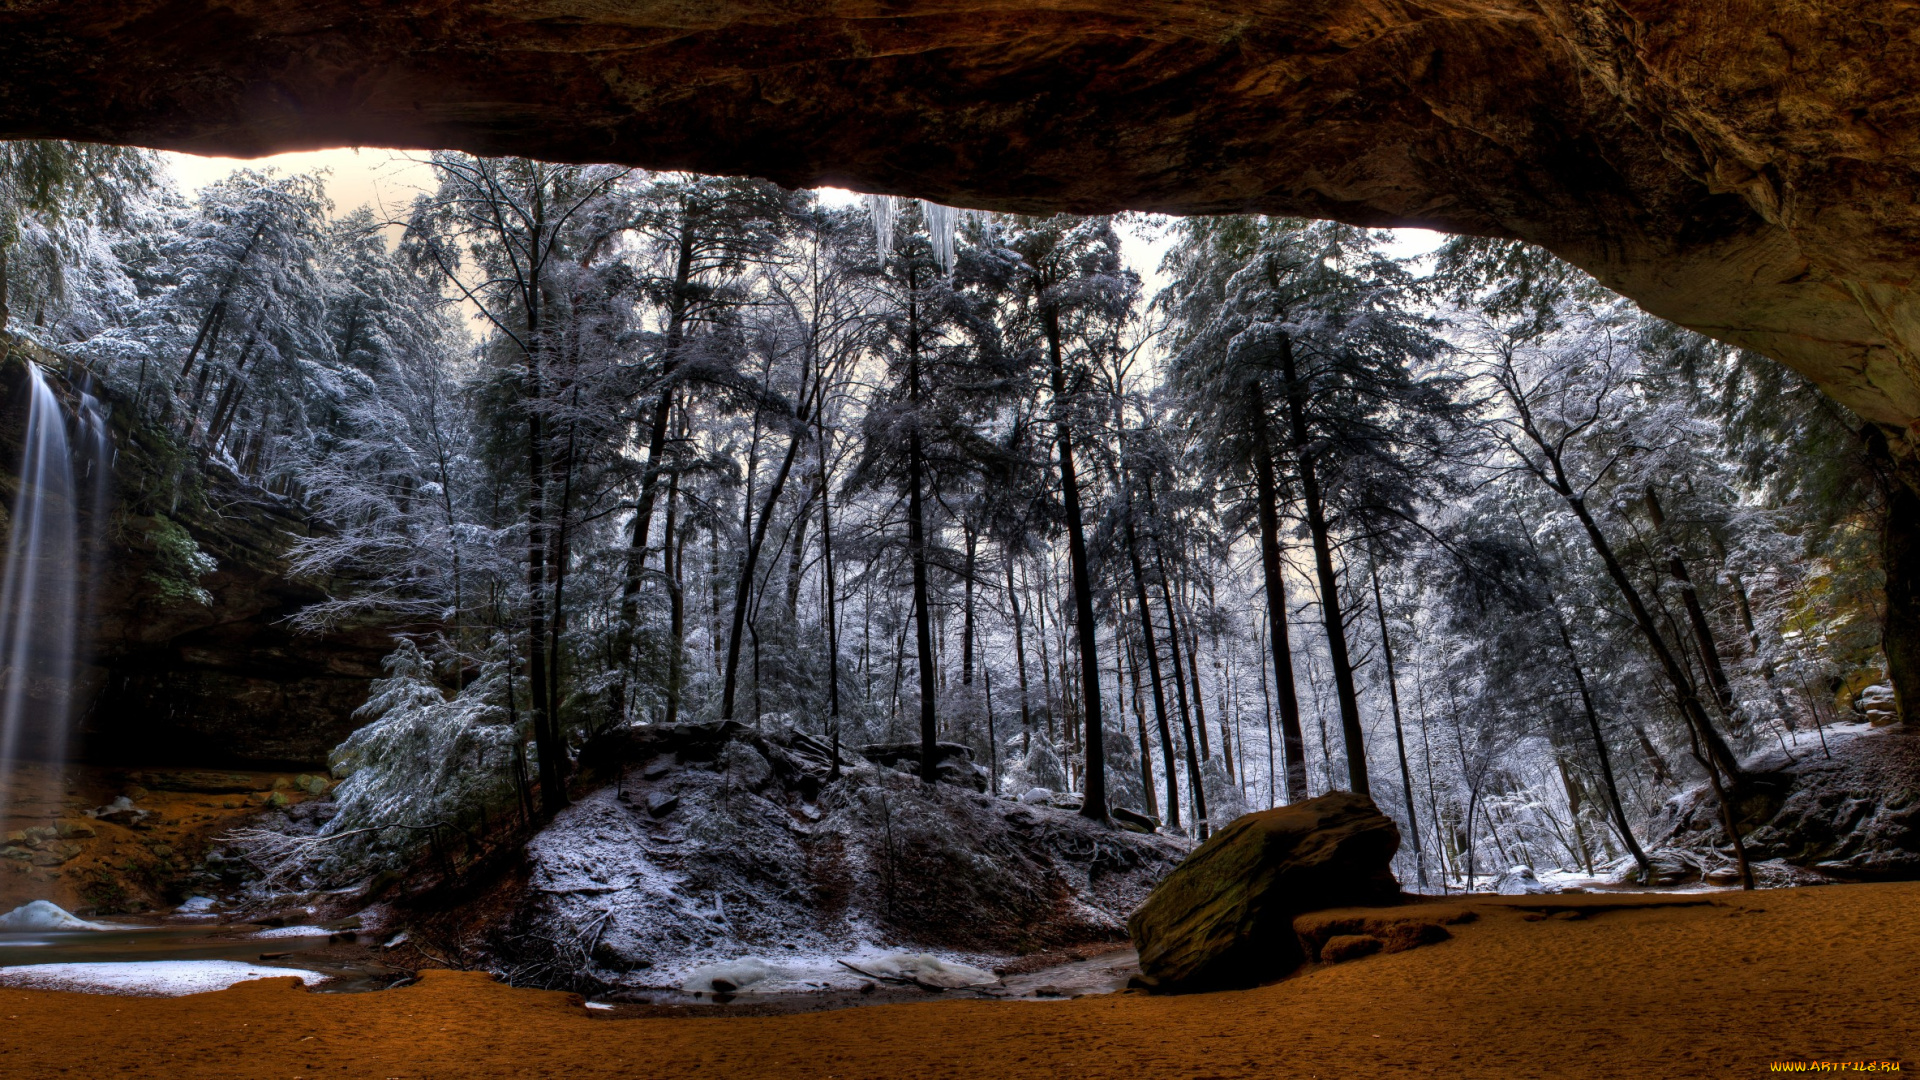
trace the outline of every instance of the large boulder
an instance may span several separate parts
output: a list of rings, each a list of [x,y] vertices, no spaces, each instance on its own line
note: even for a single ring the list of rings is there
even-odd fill
[[[1155,991],[1180,992],[1247,987],[1285,975],[1307,960],[1292,926],[1296,915],[1321,909],[1394,902],[1400,893],[1389,864],[1401,841],[1395,824],[1366,796],[1337,791],[1305,802],[1240,817],[1200,846],[1156,888],[1127,925],[1139,953],[1142,982]]]

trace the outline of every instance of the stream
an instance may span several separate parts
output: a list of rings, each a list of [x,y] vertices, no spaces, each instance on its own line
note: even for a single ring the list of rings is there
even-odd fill
[[[354,954],[358,949],[330,949],[329,931],[321,927],[270,929],[251,924],[199,925],[118,917],[95,921],[108,929],[0,931],[0,985],[28,985],[141,993],[158,984],[195,988],[224,977],[267,977],[276,972],[305,977],[315,992],[348,993],[383,989],[395,983],[395,970]],[[244,976],[235,965],[254,970]]]

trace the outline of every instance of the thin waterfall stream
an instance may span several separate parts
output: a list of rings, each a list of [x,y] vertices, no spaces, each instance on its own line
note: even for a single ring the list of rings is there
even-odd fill
[[[71,382],[70,410],[48,372],[28,361],[17,385],[26,400],[16,490],[0,526],[6,533],[4,562],[0,562],[0,821],[46,820],[40,814],[62,805],[76,779],[69,759],[80,701],[75,682],[88,651],[87,629],[99,586],[112,501],[113,442],[107,404],[84,372]],[[389,984],[394,977],[379,966],[310,954],[327,941],[328,928],[315,926],[266,931],[253,924],[226,925],[200,907],[189,914],[78,918],[42,898],[0,915],[0,986],[82,986],[114,992],[189,992],[268,975],[294,975],[332,991],[372,990]],[[281,940],[259,941],[264,932]]]
[[[65,761],[69,744],[76,657],[79,643],[83,573],[74,461],[66,411],[39,365],[24,365],[28,403],[17,489],[8,523],[6,553],[0,568],[0,816],[6,815],[14,798],[18,762],[27,756],[57,764]],[[96,447],[109,438],[97,398],[85,396],[80,426]],[[106,468],[89,462],[89,472],[103,484]]]

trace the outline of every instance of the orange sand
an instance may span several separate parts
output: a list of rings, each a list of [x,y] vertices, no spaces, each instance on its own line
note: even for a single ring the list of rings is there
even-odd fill
[[[35,991],[0,991],[0,1077],[334,1078],[871,1078],[875,1080],[1283,1077],[1758,1077],[1777,1059],[1902,1059],[1910,1071],[1920,1062],[1920,883],[1717,894],[1708,905],[1652,907],[1526,922],[1523,902],[1475,903],[1482,916],[1442,944],[1330,966],[1254,991],[1174,998],[1126,994],[1053,1004],[951,1000],[777,1017],[713,1019],[627,1019],[590,1013],[565,994],[512,990],[473,974],[430,972],[413,988],[348,996],[313,995],[279,979],[181,999],[108,998]],[[1615,897],[1566,900],[1575,907]]]
[[[0,821],[0,840],[33,826],[78,826],[81,833],[60,842],[34,846],[35,854],[46,854],[39,864],[18,858],[0,859],[0,912],[35,899],[47,899],[69,910],[110,913],[149,910],[167,905],[173,884],[199,864],[217,837],[253,820],[276,789],[289,804],[303,801],[307,796],[292,785],[296,773],[246,770],[135,770],[74,765],[57,770],[38,763],[15,764],[9,814]],[[154,773],[194,774],[235,780],[235,791],[214,794],[146,789],[129,780],[129,774],[150,776]],[[138,808],[151,813],[137,828],[88,818],[85,812],[131,792]],[[10,841],[16,853],[25,849],[25,841]]]

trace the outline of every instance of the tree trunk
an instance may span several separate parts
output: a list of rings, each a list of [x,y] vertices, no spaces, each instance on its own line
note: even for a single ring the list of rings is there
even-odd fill
[[[536,744],[543,813],[550,817],[568,805],[565,789],[565,745],[548,705],[549,666],[547,625],[546,554],[549,542],[545,499],[546,466],[542,417],[537,404],[542,394],[537,345],[527,353],[528,445],[529,488],[528,503],[528,559],[529,711]],[[530,329],[529,338],[538,343],[537,331]],[[537,327],[537,319],[530,314],[529,323]]]
[[[1337,575],[1332,561],[1330,531],[1317,479],[1305,411],[1306,388],[1298,376],[1291,341],[1282,336],[1280,355],[1287,386],[1287,401],[1297,467],[1315,558],[1322,612],[1340,714],[1351,789],[1358,794],[1370,794],[1366,753],[1352,665],[1348,650]]]
[[[1647,485],[1646,494],[1650,516],[1656,535],[1667,547],[1667,570],[1677,584],[1708,682],[1723,715],[1730,718],[1735,717],[1735,699],[1718,649],[1696,590],[1676,542],[1668,533],[1665,514],[1653,485]]]
[[[1179,828],[1179,797],[1175,766],[1176,754],[1171,734],[1150,605],[1148,599],[1129,493],[1129,502],[1125,517],[1126,538],[1134,589],[1135,601],[1141,624],[1142,646],[1146,656],[1166,777],[1167,823],[1173,828]]]
[[[978,531],[969,523],[964,529],[965,539],[965,556],[963,586],[962,673],[962,685],[971,687],[973,681],[974,665],[975,621],[974,592]]]
[[[1157,819],[1160,815],[1153,777],[1151,747],[1142,698],[1139,659],[1130,635],[1126,634],[1124,626],[1116,625],[1116,637],[1126,642],[1125,656],[1131,688],[1132,705],[1136,721],[1141,776],[1147,813]],[[1123,611],[1118,616],[1124,617]]]
[[[1174,603],[1166,572],[1164,556],[1159,559],[1163,606],[1167,612],[1169,624],[1168,631],[1171,664],[1186,749],[1186,757],[1189,776],[1190,797],[1198,837],[1205,840],[1209,833],[1204,786],[1182,667],[1180,636],[1174,621]]]
[[[830,779],[839,780],[841,771],[840,750],[840,698],[838,664],[838,630],[836,580],[832,541],[831,506],[831,491],[826,437],[821,415],[824,404],[816,408],[815,439],[821,490],[822,593],[827,635],[828,657],[828,689],[831,756]]]
[[[264,233],[268,221],[264,220],[259,222],[225,277],[213,303],[203,318],[194,342],[185,358],[176,382],[176,387],[188,377],[204,345],[209,356],[212,351],[210,338],[217,339],[220,327],[224,322],[231,294],[247,261]]]
[[[1019,689],[1024,752],[1029,751],[1032,727],[1029,686],[1024,641],[1024,631],[1020,608],[1018,590],[1015,583],[1013,570],[1014,556],[1010,549],[1004,552],[1008,599],[1013,626]]]
[[[936,677],[932,637],[923,485],[924,454],[919,411],[921,400],[917,298],[909,298],[909,402],[914,412],[908,442],[908,537],[912,576],[914,614],[920,694],[920,777],[928,785],[937,781],[937,752]],[[909,283],[910,294],[917,289],[910,272]]]
[[[1571,641],[1570,634],[1553,598],[1548,597],[1557,631],[1570,672],[1573,676],[1600,767],[1610,810],[1624,845],[1628,848],[1641,872],[1644,882],[1651,882],[1652,866],[1633,833],[1619,791],[1609,752],[1585,675]],[[1664,762],[1660,762],[1660,771],[1665,772]],[[1651,755],[1651,744],[1647,743],[1646,748]]]
[[[812,518],[812,503],[817,496],[818,484],[809,484],[805,497],[795,512],[788,539],[788,575],[786,593],[786,612],[793,625],[794,632],[797,637],[799,620],[798,603],[805,571],[805,549],[808,527]]]
[[[1510,387],[1507,392],[1521,418],[1523,430],[1553,471],[1551,476],[1530,460],[1536,475],[1561,497],[1578,519],[1591,545],[1629,609],[1637,626],[1676,696],[1695,756],[1699,760],[1715,792],[1723,824],[1735,852],[1744,888],[1754,888],[1752,873],[1727,789],[1728,783],[1737,784],[1744,776],[1735,753],[1713,725],[1699,700],[1686,669],[1667,644],[1641,596],[1581,496],[1577,493],[1553,444],[1535,427],[1525,399]]]
[[[637,506],[631,525],[616,632],[615,655],[620,672],[613,689],[616,716],[626,711],[626,681],[631,673],[635,626],[638,616],[638,595],[642,584],[649,531],[675,395],[672,377],[678,365],[678,354],[684,342],[685,322],[690,302],[689,286],[693,253],[694,229],[690,213],[682,226],[672,291],[668,302],[669,310],[661,369],[661,388],[649,427],[648,456]]]
[[[1259,404],[1259,387],[1255,383],[1255,474],[1263,579],[1265,589],[1274,680],[1279,709],[1286,771],[1286,793],[1289,803],[1307,799],[1307,766],[1304,751],[1304,739],[1290,649],[1282,551],[1279,536],[1278,487],[1274,461],[1268,444],[1264,407]]]
[[[1076,632],[1079,647],[1085,736],[1084,758],[1086,764],[1081,815],[1104,824],[1109,818],[1105,778],[1104,744],[1094,612],[1078,482],[1074,464],[1071,427],[1066,408],[1066,382],[1057,310],[1047,309],[1046,326],[1051,362],[1051,376],[1064,507],[1068,528],[1070,568],[1074,600]]]
[[[1197,664],[1198,642],[1192,624],[1191,611],[1182,611],[1183,617],[1176,623],[1170,609],[1170,634],[1180,635],[1184,623],[1186,661],[1190,680],[1190,695],[1199,742],[1199,751],[1203,762],[1212,761],[1214,757],[1210,744],[1204,708],[1204,692]]]
[[[1405,742],[1402,716],[1397,691],[1397,678],[1390,634],[1384,615],[1384,607],[1376,563],[1369,568],[1391,706],[1399,765],[1402,774],[1404,804],[1408,817],[1411,842],[1415,852],[1418,876],[1422,887],[1426,884],[1425,864]]]
[[[663,540],[663,570],[669,592],[670,636],[669,670],[666,689],[665,722],[672,725],[678,721],[684,678],[684,586],[681,578],[685,538],[679,534],[677,514],[678,474],[669,480]]]
[[[754,525],[737,584],[724,676],[722,719],[732,719],[734,715],[741,642],[758,562],[771,519],[802,441],[798,428],[790,433],[788,447],[765,498],[762,511]]]

